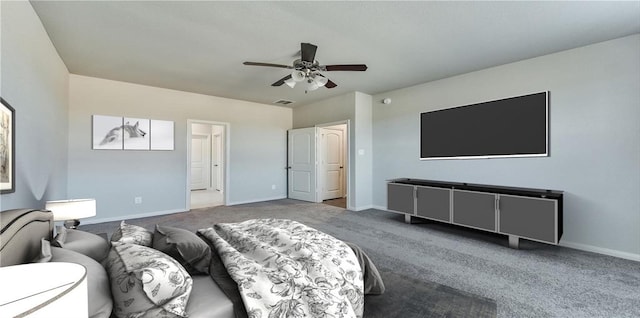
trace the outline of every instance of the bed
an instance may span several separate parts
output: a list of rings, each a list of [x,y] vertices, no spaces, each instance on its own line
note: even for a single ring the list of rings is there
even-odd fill
[[[111,241],[106,251],[93,256],[100,248],[77,247],[77,243],[96,240],[97,236],[81,231],[63,231],[54,238],[52,214],[48,211],[29,209],[17,209],[0,212],[0,266],[9,266],[43,260],[44,244],[52,241],[51,253],[45,261],[58,261],[78,263],[87,267],[89,295],[89,318],[125,317],[143,312],[150,317],[230,317],[267,317],[271,314],[313,316],[325,310],[347,313],[354,317],[362,317],[363,294],[379,294],[384,292],[384,286],[372,262],[356,245],[347,245],[354,253],[337,250],[342,259],[356,260],[348,271],[338,267],[331,269],[341,275],[336,282],[323,277],[328,267],[317,262],[293,265],[282,254],[292,252],[299,258],[309,259],[311,254],[306,236],[301,241],[281,242],[295,236],[280,227],[269,233],[258,232],[257,227],[285,225],[298,233],[315,231],[299,223],[288,220],[266,220],[248,221],[242,224],[227,224],[199,230],[197,234],[174,228],[157,226],[150,243],[148,233],[136,232],[135,227],[121,222],[121,232],[114,232]],[[304,275],[296,274],[307,283],[294,286],[293,279],[287,280],[282,270],[286,266],[305,269]],[[321,235],[317,239],[323,252],[322,258],[337,263],[342,263],[337,257],[329,258],[324,250],[339,244]],[[259,238],[252,251],[260,261],[250,261],[251,253],[247,253],[247,238],[239,233],[249,231]],[[203,243],[211,248],[211,254],[193,256],[193,243]],[[319,294],[325,299],[343,298],[338,305],[306,299]],[[288,300],[293,293],[301,294],[305,303],[294,303]],[[284,299],[271,305],[262,299],[273,296]],[[332,285],[339,292],[332,294],[326,287]],[[64,244],[58,242],[62,233],[67,236]],[[359,266],[361,281],[354,279]],[[315,275],[308,274],[307,268],[315,268]],[[258,282],[262,279],[271,285],[263,286]],[[185,235],[199,238],[195,239],[180,239]],[[263,265],[277,265],[275,268],[259,267]],[[274,246],[280,246],[280,250],[270,251]],[[130,256],[138,261],[125,261]],[[162,275],[167,275],[166,284]],[[136,244],[143,240],[146,244]]]

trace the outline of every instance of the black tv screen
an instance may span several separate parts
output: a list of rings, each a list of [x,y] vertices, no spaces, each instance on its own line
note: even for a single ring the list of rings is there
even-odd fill
[[[420,130],[420,149],[421,159],[478,158],[548,156],[548,91],[533,94],[433,111],[421,113]]]

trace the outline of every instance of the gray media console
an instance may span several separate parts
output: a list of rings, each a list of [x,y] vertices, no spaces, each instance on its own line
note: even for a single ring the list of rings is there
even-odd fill
[[[387,187],[388,192],[387,209],[394,212],[404,213],[406,223],[411,223],[411,217],[428,219],[508,235],[510,247],[517,248],[520,238],[557,245],[562,235],[563,224],[562,211],[562,203],[563,195],[562,191],[509,187],[402,178],[389,181]]]

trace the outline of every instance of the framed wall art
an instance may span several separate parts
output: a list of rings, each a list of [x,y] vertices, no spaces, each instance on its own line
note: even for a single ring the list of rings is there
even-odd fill
[[[174,121],[154,120],[140,118],[108,116],[104,115],[92,115],[92,149],[123,150],[174,150]]]
[[[15,111],[6,100],[0,97],[1,106],[0,107],[0,194],[15,192]]]
[[[174,121],[155,120],[151,120],[151,134],[150,138],[151,142],[151,150],[174,150]]]
[[[123,117],[108,116],[100,115],[94,115],[92,124],[93,126],[93,134],[92,139],[93,149],[100,149],[123,150],[123,136],[122,132],[123,122]]]
[[[124,120],[123,131],[124,135],[123,144],[124,145],[123,149],[128,150],[150,150],[150,135],[149,137],[150,129],[149,131],[150,119],[133,118],[125,117]]]

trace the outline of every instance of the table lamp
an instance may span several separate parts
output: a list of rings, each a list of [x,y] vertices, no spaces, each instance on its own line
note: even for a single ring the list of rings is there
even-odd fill
[[[96,199],[78,199],[74,200],[69,200],[47,201],[44,209],[49,210],[53,213],[53,221],[64,221],[64,225],[66,228],[75,229],[81,222],[77,219],[91,217],[96,215]]]

